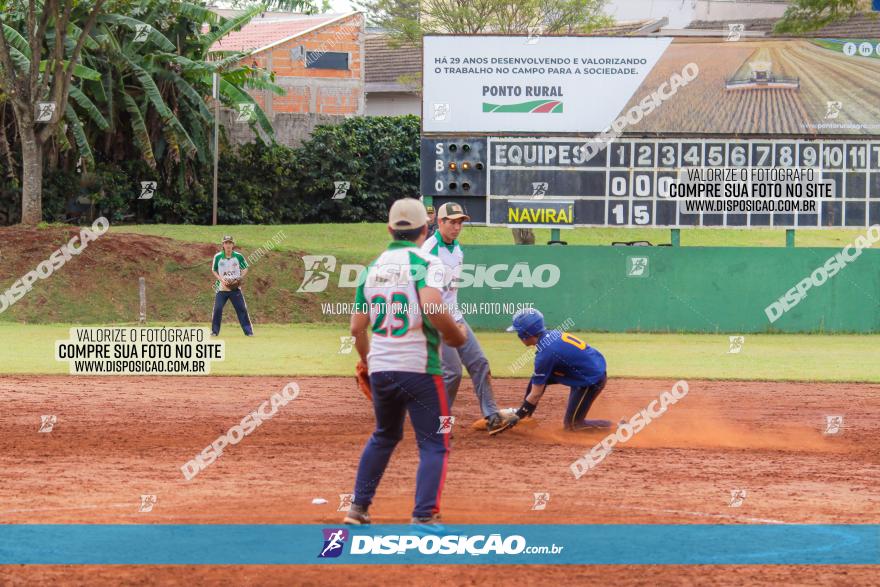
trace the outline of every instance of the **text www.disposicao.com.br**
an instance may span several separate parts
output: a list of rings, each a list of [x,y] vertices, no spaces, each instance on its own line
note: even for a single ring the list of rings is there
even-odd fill
[[[817,212],[816,200],[717,200],[713,201],[699,200],[685,200],[683,212],[688,213],[713,212],[717,213],[726,212]]]
[[[74,361],[75,373],[206,373],[206,362],[197,360],[193,361],[131,361],[121,360],[115,361],[108,360],[104,361]]]

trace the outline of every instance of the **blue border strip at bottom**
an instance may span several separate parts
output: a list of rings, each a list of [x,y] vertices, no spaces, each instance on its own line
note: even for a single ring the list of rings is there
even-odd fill
[[[352,527],[322,525],[0,525],[0,564],[204,564],[523,564],[776,564],[827,565],[880,564],[880,524],[862,525],[461,525],[438,527],[383,525]]]

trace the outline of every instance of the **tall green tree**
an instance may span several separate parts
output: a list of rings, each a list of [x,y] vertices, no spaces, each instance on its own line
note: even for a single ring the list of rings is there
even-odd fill
[[[307,14],[319,14],[329,12],[333,9],[329,0],[320,0],[320,6],[318,6],[315,0],[265,0],[261,2],[258,0],[229,0],[228,5],[234,8],[243,9],[247,9],[257,5],[264,5],[266,10],[275,11],[290,11],[301,12]]]
[[[22,224],[36,224],[41,220],[43,146],[57,132],[67,106],[73,76],[100,79],[97,72],[81,65],[80,61],[92,30],[105,5],[105,0],[0,0],[0,90],[12,107],[21,149],[22,165]]]
[[[794,0],[783,16],[776,24],[774,30],[778,33],[805,33],[817,30],[835,22],[846,20],[858,12],[871,9],[871,0]]]
[[[31,225],[42,218],[41,193],[44,162],[55,167],[63,154],[74,153],[86,170],[99,161],[143,160],[161,178],[179,181],[179,188],[199,180],[196,170],[205,167],[212,149],[210,139],[214,119],[208,103],[215,74],[219,81],[219,102],[232,108],[244,103],[253,104],[252,124],[271,137],[272,125],[247,91],[252,88],[282,94],[270,73],[246,64],[246,53],[211,50],[216,40],[240,28],[266,8],[258,4],[235,18],[224,19],[200,3],[177,0],[116,0],[100,9],[78,2],[66,17],[56,18],[51,3],[66,0],[43,0],[45,4],[35,4],[34,13],[42,15],[42,33],[29,27],[27,11],[11,11],[2,15],[3,33],[0,42],[10,56],[8,61],[0,57],[0,131],[6,130],[7,102],[17,128],[10,146],[5,132],[0,132],[0,156],[5,167],[14,165],[13,151],[20,151],[22,162],[22,222]],[[49,58],[58,44],[64,57],[61,70],[71,63],[69,80],[57,83],[40,75],[57,69],[52,59],[32,60],[34,54]],[[42,98],[56,104],[54,119],[41,124],[33,108]],[[22,83],[36,68],[36,82]],[[61,98],[52,101],[55,86],[61,88]],[[29,108],[23,102],[22,95],[32,96]],[[56,29],[63,26],[67,33],[57,34]]]
[[[603,12],[608,0],[356,0],[356,4],[367,13],[373,23],[386,29],[397,42],[419,44],[424,34],[439,33],[470,34],[492,33],[515,34],[535,33],[551,35],[589,32],[614,21]]]

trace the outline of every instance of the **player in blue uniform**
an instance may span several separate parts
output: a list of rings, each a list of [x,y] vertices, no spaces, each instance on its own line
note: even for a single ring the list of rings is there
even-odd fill
[[[587,429],[610,428],[612,424],[609,420],[587,420],[585,417],[593,403],[605,387],[607,379],[606,362],[602,354],[582,340],[568,333],[555,330],[546,330],[542,313],[536,309],[530,308],[519,311],[513,316],[512,325],[507,331],[516,333],[525,346],[536,346],[535,367],[523,403],[516,413],[520,419],[532,416],[547,386],[556,383],[570,386],[570,392],[564,423],[565,429],[574,431]]]

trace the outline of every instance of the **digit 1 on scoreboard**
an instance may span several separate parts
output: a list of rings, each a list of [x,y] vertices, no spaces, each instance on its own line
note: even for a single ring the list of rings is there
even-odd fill
[[[623,142],[618,144],[616,148],[610,151],[610,167],[615,168],[624,168],[629,167],[629,157],[630,143]]]

